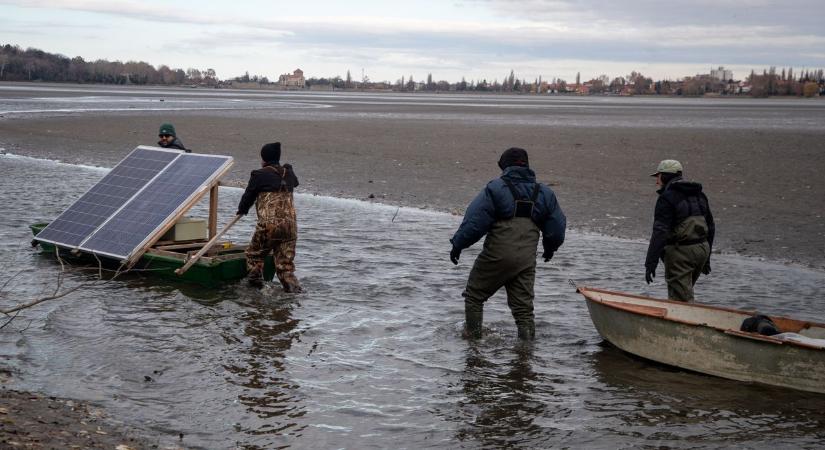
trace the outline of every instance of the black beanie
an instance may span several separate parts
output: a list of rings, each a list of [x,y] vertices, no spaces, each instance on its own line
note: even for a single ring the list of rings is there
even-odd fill
[[[262,147],[260,152],[262,160],[267,163],[274,164],[279,164],[281,153],[281,146],[280,142],[266,144]]]
[[[518,166],[529,167],[527,152],[521,148],[512,147],[503,152],[497,165],[503,170],[511,166]]]

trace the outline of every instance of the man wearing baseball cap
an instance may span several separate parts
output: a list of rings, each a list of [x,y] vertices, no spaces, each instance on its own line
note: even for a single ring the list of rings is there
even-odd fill
[[[659,195],[655,208],[653,229],[645,264],[645,279],[648,284],[652,283],[659,260],[663,260],[665,267],[665,277],[668,289],[668,298],[688,302],[694,301],[693,287],[700,275],[710,273],[710,255],[715,233],[715,226],[706,195],[702,191],[702,185],[682,179],[682,164],[675,160],[663,160],[651,176],[655,176]]]

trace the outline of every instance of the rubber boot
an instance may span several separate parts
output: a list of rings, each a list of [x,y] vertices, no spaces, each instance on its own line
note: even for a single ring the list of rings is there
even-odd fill
[[[304,291],[303,290],[300,284],[299,284],[296,279],[293,283],[288,281],[282,284],[284,292],[289,293],[301,293]]]
[[[468,339],[480,339],[482,334],[483,311],[470,311],[465,309],[465,325],[464,336]]]
[[[247,281],[249,285],[254,288],[262,288],[264,284],[262,274],[260,270],[253,270],[247,273]]]
[[[517,327],[518,339],[530,341],[535,339],[535,325],[533,321],[524,321],[526,322],[517,323]]]

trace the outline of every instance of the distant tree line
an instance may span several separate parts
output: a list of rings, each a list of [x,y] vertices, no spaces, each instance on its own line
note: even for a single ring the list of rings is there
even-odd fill
[[[757,97],[765,97],[779,95],[789,95],[811,97],[819,93],[825,83],[825,76],[822,69],[814,71],[805,70],[804,72],[800,72],[798,76],[794,74],[793,68],[782,69],[781,74],[777,73],[776,68],[772,67],[759,75],[752,71],[749,77],[749,81],[751,86],[751,95]]]
[[[235,82],[244,83],[257,83],[262,85],[275,84],[269,81],[268,77],[259,75],[254,75],[250,76],[247,70],[244,75],[233,78],[230,80]]]
[[[536,94],[622,95],[666,95],[689,96],[716,95],[746,95],[761,97],[782,95],[805,96],[825,95],[825,77],[822,69],[796,72],[791,68],[778,71],[772,67],[759,74],[753,72],[743,81],[717,79],[709,75],[699,75],[678,80],[655,80],[635,71],[626,76],[610,78],[606,74],[582,83],[580,74],[576,75],[575,84],[559,78],[544,81],[541,76],[531,81],[518,78],[513,69],[500,80],[462,80],[453,84],[444,80],[436,81],[430,72],[424,81],[416,82],[412,76],[402,77],[394,82],[373,82],[363,73],[360,80],[354,80],[348,69],[346,77],[314,78],[306,79],[306,86],[328,86],[334,89],[390,90],[402,92],[486,92]],[[86,61],[80,56],[72,58],[32,48],[23,49],[19,46],[7,44],[0,47],[0,81],[36,81],[147,85],[194,85],[215,87],[224,85],[256,83],[262,85],[275,85],[264,76],[246,74],[223,81],[219,80],[212,68],[201,70],[195,68],[181,69],[161,65],[156,68],[149,63],[130,61],[126,62],[102,60]]]
[[[7,44],[0,47],[0,81],[34,81],[147,85],[145,84],[168,85],[196,84],[201,85],[217,85],[219,82],[213,69],[202,70],[190,68],[185,71],[181,69],[174,69],[162,64],[157,68],[145,62],[129,61],[125,63],[118,61],[109,61],[101,59],[94,61],[86,61],[81,57],[70,58],[59,54],[48,53],[38,49],[28,48],[24,50],[17,46]]]

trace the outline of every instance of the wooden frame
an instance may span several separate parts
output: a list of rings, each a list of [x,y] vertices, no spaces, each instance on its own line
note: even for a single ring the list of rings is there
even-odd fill
[[[177,222],[181,218],[205,196],[208,191],[217,190],[221,179],[230,169],[234,163],[234,160],[230,158],[228,162],[221,171],[216,174],[209,183],[194,194],[178,211],[171,219],[167,221],[166,225],[161,227],[146,240],[146,244],[137,251],[134,252],[124,263],[125,267],[130,268],[134,266],[146,252],[156,244],[160,237],[173,227]],[[215,226],[217,221],[217,193],[214,194],[214,209],[213,206],[213,199],[210,197],[210,209],[209,214],[211,223],[213,214],[215,218]]]

